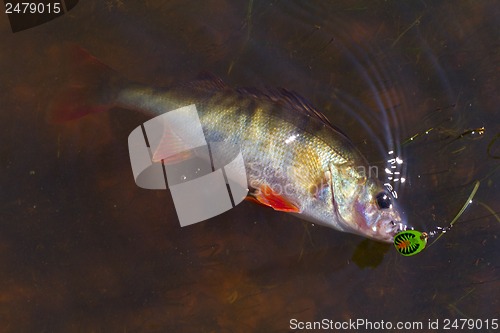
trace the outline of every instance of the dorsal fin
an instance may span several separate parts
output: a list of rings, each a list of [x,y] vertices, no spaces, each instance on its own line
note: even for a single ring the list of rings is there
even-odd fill
[[[227,86],[220,77],[208,72],[202,72],[197,75],[195,79],[185,84],[185,86],[201,89],[222,90],[227,88]]]
[[[279,104],[287,108],[301,112],[304,112],[309,115],[318,119],[325,124],[346,136],[343,132],[332,124],[331,123],[326,116],[314,107],[311,102],[297,93],[283,88],[269,88],[265,90],[261,90],[256,88],[249,88],[245,87],[236,89],[238,93],[249,95],[258,98],[266,99],[271,102]]]
[[[257,99],[262,99],[281,106],[286,109],[293,110],[305,113],[314,118],[318,119],[324,124],[332,128],[336,131],[347,137],[345,133],[337,127],[333,125],[323,113],[314,107],[310,101],[293,91],[283,88],[271,88],[261,89],[250,87],[235,88],[236,92],[243,95],[251,96]],[[194,80],[185,84],[187,87],[206,90],[223,90],[230,88],[226,85],[221,78],[209,72],[201,72]]]

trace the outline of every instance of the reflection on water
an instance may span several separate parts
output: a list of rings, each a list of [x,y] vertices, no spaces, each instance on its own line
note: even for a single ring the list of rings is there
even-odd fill
[[[289,332],[289,320],[353,319],[426,321],[437,318],[493,318],[499,313],[498,280],[498,192],[498,96],[498,5],[495,1],[442,3],[349,1],[288,3],[251,1],[238,4],[220,1],[194,3],[151,1],[133,4],[117,1],[85,1],[64,16],[42,26],[12,35],[5,16],[0,22],[4,51],[0,53],[2,125],[1,139],[2,229],[0,236],[0,294],[3,332],[39,331],[254,332]],[[60,125],[46,123],[45,110],[66,75],[63,56],[66,42],[81,45],[129,78],[158,86],[189,80],[202,70],[216,73],[231,85],[285,87],[307,97],[349,136],[372,163],[384,170],[390,149],[403,159],[405,183],[397,188],[408,221],[418,229],[429,230],[449,223],[469,195],[476,180],[482,181],[478,194],[461,221],[434,246],[413,258],[400,257],[392,247],[305,223],[293,217],[246,203],[212,220],[180,229],[167,191],[145,191],[135,186],[129,165],[126,136],[146,118],[120,109]],[[470,132],[484,126],[484,135]]]

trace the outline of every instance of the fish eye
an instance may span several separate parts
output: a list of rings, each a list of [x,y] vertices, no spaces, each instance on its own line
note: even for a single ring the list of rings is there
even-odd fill
[[[390,196],[385,192],[381,192],[376,196],[377,204],[380,209],[386,209],[391,208],[392,204],[392,202]]]

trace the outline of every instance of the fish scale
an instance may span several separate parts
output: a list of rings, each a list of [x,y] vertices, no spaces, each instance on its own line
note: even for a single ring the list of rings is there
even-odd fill
[[[367,177],[368,163],[344,133],[334,125],[305,99],[296,93],[283,89],[231,88],[214,76],[204,75],[193,81],[166,89],[161,89],[129,82],[88,54],[79,52],[84,58],[77,73],[85,73],[83,78],[75,78],[76,84],[69,87],[53,105],[53,115],[56,120],[68,120],[115,107],[138,111],[151,117],[155,117],[174,109],[195,104],[207,142],[212,143],[218,142],[236,145],[241,151],[245,165],[250,193],[256,200],[277,210],[295,213],[300,218],[325,226],[385,242],[392,242],[394,235],[404,227],[399,208],[395,200],[378,179]],[[168,142],[169,133],[164,133],[165,141],[158,147],[167,150],[176,143]]]

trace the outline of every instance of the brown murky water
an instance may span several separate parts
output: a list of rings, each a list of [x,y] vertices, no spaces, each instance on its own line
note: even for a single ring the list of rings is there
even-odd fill
[[[0,15],[1,124],[0,332],[300,332],[290,327],[290,320],[309,321],[329,319],[339,322],[359,319],[422,322],[426,332],[428,321],[467,318],[492,320],[500,314],[499,249],[499,186],[499,76],[500,50],[498,17],[500,6],[496,1],[412,2],[361,1],[296,2],[226,1],[193,2],[127,1],[83,1],[67,14],[42,26],[12,34],[6,16]],[[67,44],[78,44],[130,79],[160,86],[190,80],[203,70],[214,73],[233,86],[283,86],[308,98],[351,137],[373,164],[383,166],[391,138],[406,163],[406,183],[397,190],[411,224],[426,231],[447,224],[464,203],[477,179],[482,183],[473,203],[453,230],[425,252],[407,259],[388,246],[306,223],[291,216],[245,202],[234,209],[208,221],[180,229],[169,191],[148,191],[136,187],[131,173],[127,145],[128,133],[147,119],[133,112],[117,110],[58,125],[46,121],[46,107],[67,75],[64,56]],[[484,135],[471,134],[468,130],[485,126]],[[411,143],[405,140],[420,133]]]

